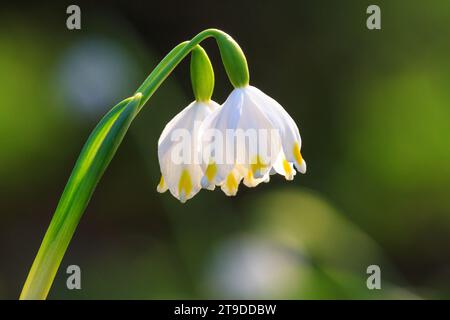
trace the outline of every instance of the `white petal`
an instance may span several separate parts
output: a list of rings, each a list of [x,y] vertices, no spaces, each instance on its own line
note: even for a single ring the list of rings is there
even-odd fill
[[[249,86],[249,91],[252,97],[262,108],[275,127],[278,128],[281,136],[281,141],[286,158],[288,162],[296,164],[300,172],[304,169],[306,169],[302,162],[300,151],[302,143],[298,127],[295,122],[282,106],[278,102],[255,87]]]
[[[238,169],[234,168],[228,175],[221,185],[221,188],[224,193],[228,196],[235,196],[237,193],[240,182],[241,181],[243,177],[241,173]]]
[[[305,161],[302,157],[302,161],[301,161],[300,165],[297,165],[297,161],[295,165],[298,171],[303,174],[306,173],[307,166]]]
[[[166,192],[168,189],[168,187],[163,176],[161,175],[160,181],[157,186],[157,192],[162,193]]]
[[[274,165],[274,168],[277,173],[284,176],[289,181],[293,180],[296,173],[296,172],[292,163],[288,162],[285,157],[283,152],[281,152],[277,161]]]
[[[235,166],[235,156],[226,145],[226,138],[227,130],[235,130],[238,124],[243,101],[243,95],[241,90],[233,90],[233,91],[222,106],[214,111],[211,115],[207,117],[201,125],[199,130],[201,139],[201,150],[203,158],[202,168],[206,175],[207,168],[213,163],[215,164],[215,174],[211,176],[211,180],[205,181],[204,185],[208,185],[212,184],[219,185],[224,181]]]
[[[203,176],[201,180],[201,184],[202,188],[210,190],[214,190],[215,188],[217,177],[217,168],[216,164],[213,162],[207,166],[206,170],[202,169],[203,173]]]
[[[247,172],[243,180],[244,185],[248,187],[255,187],[261,183],[268,183],[270,180],[270,171],[266,173],[263,177],[259,178],[255,178],[253,175],[253,174],[252,170],[247,170]]]
[[[281,144],[279,132],[275,128],[265,112],[263,111],[263,107],[254,100],[250,91],[245,87],[245,91],[244,108],[243,106],[238,128],[246,132],[256,129],[256,141],[251,141],[245,139],[245,152],[244,156],[247,162],[241,164],[243,165],[252,171],[255,178],[262,178],[268,173],[275,162],[281,149]]]

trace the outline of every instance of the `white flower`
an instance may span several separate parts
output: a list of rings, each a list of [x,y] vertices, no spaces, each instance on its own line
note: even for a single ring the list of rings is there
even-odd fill
[[[215,185],[220,185],[227,195],[235,195],[240,181],[244,178],[244,184],[251,187],[263,182],[267,182],[271,173],[278,173],[285,176],[286,180],[292,180],[295,174],[294,164],[300,173],[306,173],[306,163],[300,154],[301,144],[301,139],[297,125],[280,104],[252,85],[234,89],[221,108],[214,111],[200,126],[200,133],[203,158],[203,170],[205,174],[201,182],[203,187],[211,189]],[[221,136],[224,141],[219,141]]]
[[[201,188],[200,181],[203,175],[199,160],[198,137],[198,129],[199,123],[205,119],[211,112],[219,107],[217,103],[211,100],[207,102],[193,102],[173,118],[165,127],[158,141],[158,157],[162,176],[160,182],[157,187],[157,192],[165,192],[168,188],[172,195],[183,202],[193,197]]]

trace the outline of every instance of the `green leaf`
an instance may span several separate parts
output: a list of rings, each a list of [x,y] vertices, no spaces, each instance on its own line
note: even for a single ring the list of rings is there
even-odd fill
[[[98,124],[89,137],[81,152],[62,195],[54,215],[29,274],[20,298],[25,299],[45,299],[47,295],[67,247],[82,215],[93,193],[98,182],[109,164],[136,114],[139,108],[142,94],[138,93],[134,96],[124,100],[111,109]]]

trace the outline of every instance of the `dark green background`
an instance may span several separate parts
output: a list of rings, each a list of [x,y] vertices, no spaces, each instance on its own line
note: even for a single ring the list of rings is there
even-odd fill
[[[302,153],[309,164],[307,174],[287,183],[280,175],[252,190],[241,185],[237,198],[227,198],[221,191],[203,191],[184,206],[168,194],[156,193],[159,176],[156,142],[165,124],[192,100],[188,63],[182,63],[140,113],[97,189],[64,258],[49,298],[154,298],[450,298],[450,278],[450,2],[446,1],[227,1],[219,4],[211,1],[126,1],[94,3],[78,0],[82,13],[82,31],[66,30],[66,6],[72,3],[1,5],[0,18],[0,298],[16,299],[82,144],[103,113],[135,90],[156,64],[172,47],[208,27],[221,28],[235,38],[244,50],[250,66],[251,83],[279,101],[298,123],[303,141]],[[213,40],[204,43],[216,71],[215,101],[222,103],[233,88],[228,82]],[[65,288],[66,268],[75,263],[82,269],[82,291],[70,291]],[[366,267],[372,264],[381,266],[383,290],[371,291],[366,288]],[[371,31],[366,28],[366,8],[370,3],[381,6],[382,30]],[[70,92],[87,99],[83,106]]]

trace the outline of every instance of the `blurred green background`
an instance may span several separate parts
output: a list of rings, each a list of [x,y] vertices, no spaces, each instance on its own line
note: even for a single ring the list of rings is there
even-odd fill
[[[297,299],[450,298],[450,1],[299,1],[232,1],[220,4],[207,1],[172,2],[164,1],[121,1],[95,4],[78,0],[82,15],[82,30],[70,31],[65,27],[67,2],[52,5],[2,4],[0,20],[0,298],[16,300],[76,158],[90,131],[110,106],[132,94],[156,64],[174,46],[210,26],[225,30],[239,42],[248,58],[252,83],[279,101],[297,122],[303,139],[302,153],[308,163],[308,172],[289,183],[278,176],[252,190],[241,185],[237,198],[227,198],[223,193],[204,191],[183,205],[169,195],[155,192],[159,177],[156,142],[165,124],[193,99],[189,79],[189,64],[183,62],[138,116],[97,189],[64,258],[49,298],[75,299],[276,298]],[[231,90],[213,40],[204,44],[216,70],[215,100],[222,103]],[[366,28],[366,7],[372,3],[381,6],[382,31],[371,31]],[[82,290],[66,290],[66,268],[73,263],[82,269]],[[373,263],[381,267],[382,290],[368,290],[366,268]]]

